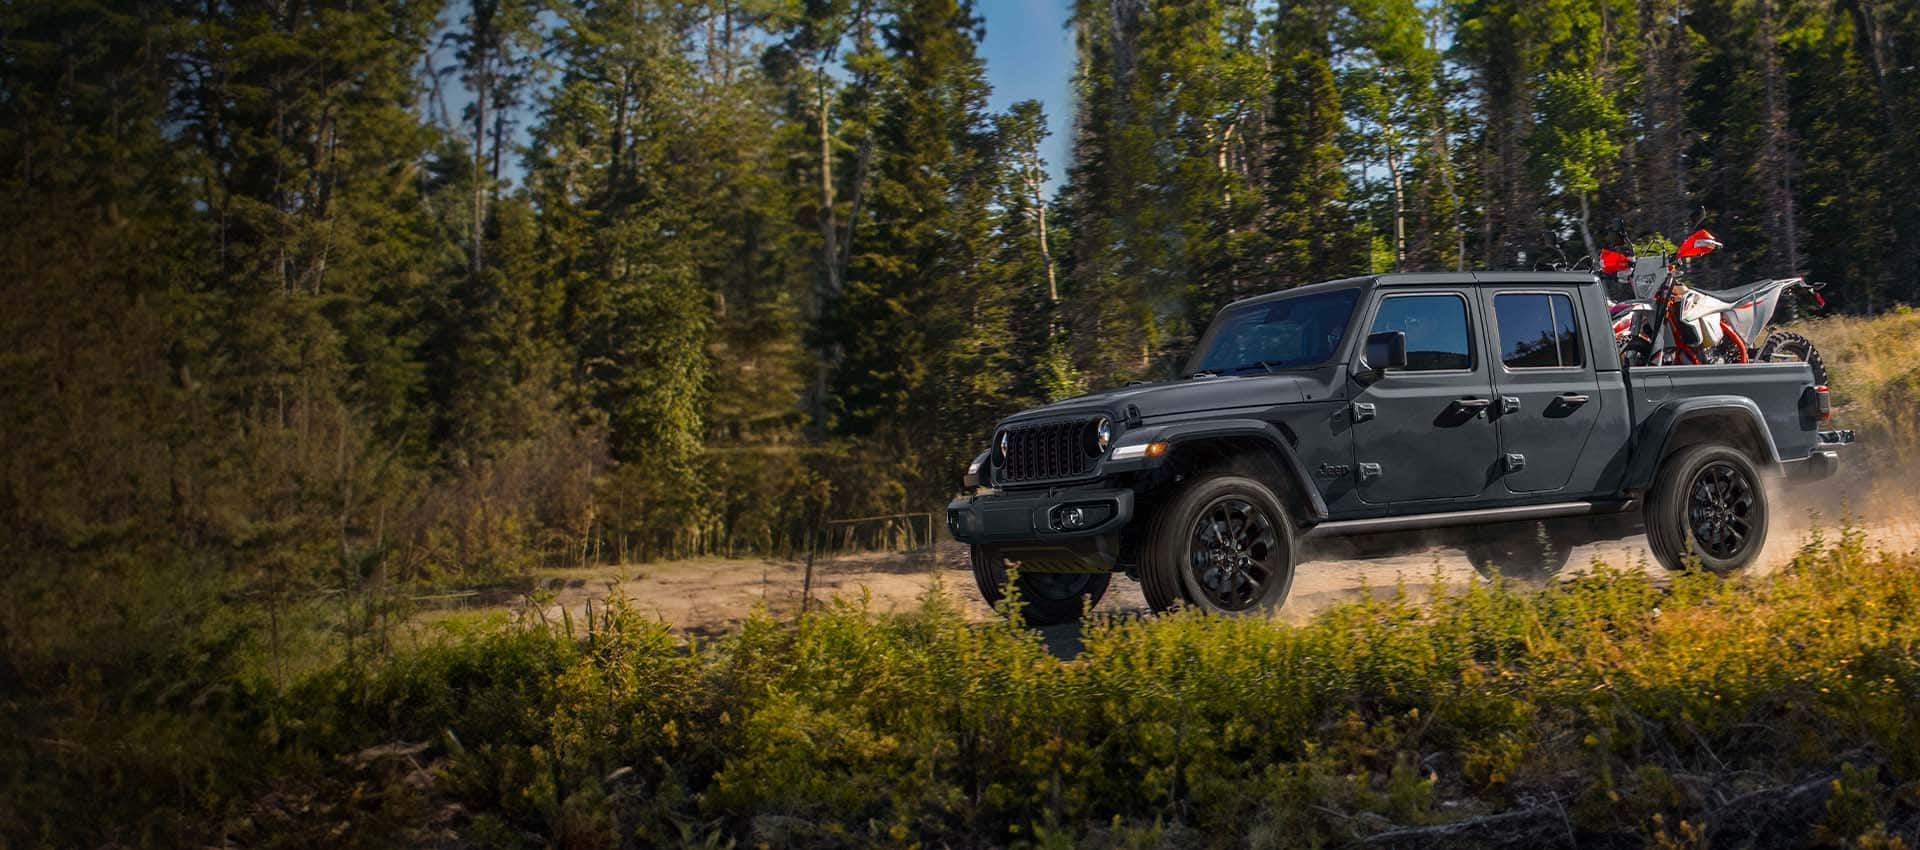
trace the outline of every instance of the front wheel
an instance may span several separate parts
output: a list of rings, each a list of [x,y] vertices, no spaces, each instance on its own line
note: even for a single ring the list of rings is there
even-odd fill
[[[1295,531],[1282,504],[1272,490],[1255,479],[1228,473],[1215,473],[1194,480],[1163,506],[1156,516],[1141,575],[1142,590],[1151,608],[1161,612],[1182,604],[1218,614],[1244,614],[1277,608],[1286,600],[1295,572]]]
[[[1722,575],[1745,567],[1758,557],[1767,536],[1769,511],[1765,487],[1754,464],[1744,453],[1723,445],[1703,444],[1686,447],[1665,460],[1648,494],[1645,511],[1648,542],[1654,557],[1669,570],[1684,570],[1694,560],[1703,568]]]
[[[1019,570],[1017,576],[1022,620],[1029,625],[1041,627],[1078,621],[1084,611],[1098,604],[1109,586],[1111,573],[1065,573],[1031,572]],[[982,546],[972,546],[971,564],[981,595],[990,606],[998,606],[1006,596],[1008,571],[1005,558]]]
[[[1815,384],[1828,385],[1828,374],[1822,357],[1810,340],[1799,334],[1788,332],[1775,332],[1767,337],[1755,359],[1761,362],[1806,362],[1812,370]]]

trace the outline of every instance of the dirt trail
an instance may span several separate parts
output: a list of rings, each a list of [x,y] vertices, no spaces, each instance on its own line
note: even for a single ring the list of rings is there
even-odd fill
[[[638,609],[655,614],[677,629],[697,634],[727,631],[763,603],[775,616],[788,617],[799,609],[804,578],[803,562],[738,559],[702,559],[654,564],[543,573],[540,582],[556,592],[542,614],[556,620],[564,607],[578,621],[591,601],[597,610],[614,593],[624,594]],[[1298,621],[1337,602],[1358,598],[1365,588],[1377,593],[1392,593],[1401,582],[1416,599],[1427,594],[1436,578],[1455,585],[1480,580],[1465,554],[1452,542],[1401,541],[1402,551],[1371,557],[1342,540],[1305,545],[1288,601],[1278,616]],[[864,592],[875,612],[913,608],[937,578],[971,619],[984,620],[996,615],[978,599],[964,546],[946,542],[931,553],[864,553],[817,561],[812,594],[816,606],[833,597],[857,601]],[[1659,572],[1638,533],[1626,533],[1574,547],[1565,576],[1584,574],[1595,561]],[[1920,549],[1920,513],[1870,516],[1860,523],[1873,544],[1897,550]],[[1765,554],[1751,572],[1764,573],[1779,569],[1808,538],[1808,518],[1776,515]],[[1097,610],[1141,614],[1148,609],[1136,583],[1118,575]],[[1822,520],[1829,538],[1837,534],[1836,521]]]

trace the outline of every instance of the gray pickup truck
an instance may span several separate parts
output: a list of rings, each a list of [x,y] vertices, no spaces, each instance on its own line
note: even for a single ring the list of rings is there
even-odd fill
[[[1602,285],[1586,272],[1385,274],[1330,282],[1242,300],[1222,309],[1200,340],[1182,379],[1095,393],[1019,413],[1001,422],[965,477],[971,494],[949,504],[946,523],[955,539],[971,545],[973,569],[985,599],[998,603],[1015,575],[1027,622],[1040,625],[1071,621],[1105,592],[1114,571],[1136,578],[1156,611],[1182,605],[1226,613],[1274,608],[1286,600],[1304,538],[1478,525],[1466,547],[1475,561],[1511,573],[1549,575],[1567,562],[1556,532],[1572,518],[1612,515],[1643,521],[1651,552],[1668,569],[1737,570],[1758,556],[1769,528],[1767,477],[1816,478],[1831,474],[1851,431],[1825,430],[1829,400],[1804,363],[1624,368],[1619,362]]]

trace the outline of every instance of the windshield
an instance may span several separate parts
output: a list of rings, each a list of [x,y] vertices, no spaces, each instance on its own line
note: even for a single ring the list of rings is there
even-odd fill
[[[1317,365],[1332,357],[1338,348],[1358,298],[1359,289],[1344,289],[1259,303],[1226,312],[1217,319],[1205,338],[1203,351],[1193,360],[1189,371],[1222,374],[1251,371],[1267,371]]]

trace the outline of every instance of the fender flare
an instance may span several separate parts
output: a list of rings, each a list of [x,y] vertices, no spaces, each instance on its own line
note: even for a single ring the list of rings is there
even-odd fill
[[[1172,457],[1178,454],[1179,447],[1209,440],[1227,438],[1251,438],[1269,446],[1280,459],[1280,471],[1289,481],[1279,483],[1291,485],[1305,500],[1306,519],[1315,523],[1327,520],[1328,512],[1324,499],[1285,434],[1272,424],[1259,419],[1235,418],[1151,426],[1129,430],[1121,435],[1103,469],[1104,473],[1148,471],[1160,468]],[[1171,449],[1163,455],[1151,457],[1138,454],[1123,458],[1120,451],[1129,447],[1141,447],[1154,442],[1170,443]]]
[[[1743,396],[1719,395],[1695,397],[1665,404],[1655,410],[1636,430],[1633,456],[1628,468],[1627,489],[1642,490],[1651,485],[1660,464],[1667,454],[1672,434],[1687,422],[1713,416],[1732,415],[1747,423],[1757,435],[1763,455],[1756,459],[1764,472],[1777,472],[1782,469],[1782,460],[1764,416],[1754,401]]]

